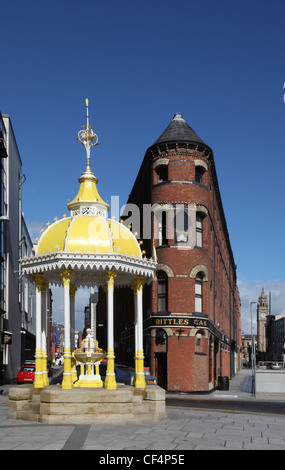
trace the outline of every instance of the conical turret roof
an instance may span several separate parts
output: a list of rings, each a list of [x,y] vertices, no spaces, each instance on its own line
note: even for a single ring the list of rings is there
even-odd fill
[[[201,145],[205,147],[210,148],[195,132],[187,123],[184,119],[181,113],[176,113],[168,126],[160,136],[154,143],[153,145],[167,144],[172,143],[187,143],[197,145]]]

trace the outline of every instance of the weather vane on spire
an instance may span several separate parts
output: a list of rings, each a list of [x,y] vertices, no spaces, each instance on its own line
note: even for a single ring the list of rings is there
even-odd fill
[[[77,140],[83,144],[86,150],[87,162],[87,168],[90,169],[90,152],[92,147],[99,144],[98,141],[98,136],[94,133],[93,129],[89,124],[89,111],[88,109],[89,101],[90,100],[86,99],[86,109],[87,113],[86,117],[87,121],[87,125],[86,126],[82,126],[83,128],[78,134]]]

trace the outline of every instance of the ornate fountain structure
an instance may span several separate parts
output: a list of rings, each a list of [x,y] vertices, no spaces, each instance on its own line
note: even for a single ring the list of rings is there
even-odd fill
[[[92,337],[91,333],[91,329],[87,329],[87,334],[86,338],[82,340],[80,348],[74,350],[72,356],[77,362],[80,366],[80,372],[79,380],[74,381],[74,387],[103,387],[103,382],[99,373],[99,365],[102,360],[106,357],[106,352],[101,349],[98,345],[98,341]]]
[[[143,286],[150,283],[154,277],[157,264],[154,251],[152,258],[147,259],[135,235],[121,222],[108,218],[109,204],[100,197],[97,187],[98,180],[90,169],[90,152],[92,147],[98,145],[98,138],[89,123],[88,100],[86,100],[86,113],[87,123],[79,133],[78,140],[85,146],[87,161],[86,169],[78,180],[80,184],[78,193],[74,199],[68,202],[69,216],[63,215],[63,219],[54,218],[55,223],[49,223],[34,247],[34,253],[29,254],[20,261],[22,274],[36,284],[36,348],[35,357],[36,369],[34,384],[10,388],[8,416],[15,419],[23,419],[51,423],[123,423],[137,421],[164,419],[166,415],[165,408],[165,391],[156,385],[146,386],[144,370],[143,329]],[[135,367],[134,386],[122,386],[116,383],[114,337],[114,288],[123,286],[130,286],[134,295],[134,312],[135,346],[134,363]],[[107,351],[102,351],[89,330],[79,349],[74,349],[75,293],[78,287],[93,287],[105,289],[107,301],[106,317],[107,333]],[[47,370],[47,327],[46,292],[50,285],[63,285],[64,315],[64,369],[62,385],[49,385]],[[105,356],[107,364],[105,381],[101,379],[98,365]],[[77,361],[81,366],[81,372],[78,380],[76,369]]]

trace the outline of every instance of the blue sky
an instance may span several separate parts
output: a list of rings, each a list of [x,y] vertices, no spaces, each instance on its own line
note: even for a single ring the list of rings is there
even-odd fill
[[[1,4],[1,46],[0,111],[11,116],[26,178],[23,193],[23,210],[33,238],[48,221],[67,212],[67,201],[74,198],[78,189],[78,179],[85,167],[84,148],[76,141],[77,133],[85,123],[85,97],[89,98],[90,119],[100,143],[91,153],[91,166],[99,181],[98,189],[103,199],[110,201],[112,195],[119,195],[121,206],[125,203],[147,148],[155,141],[169,123],[176,112],[181,112],[185,120],[214,151],[220,189],[237,270],[242,303],[243,330],[249,331],[249,302],[256,300],[263,285],[266,292],[272,291],[272,313],[285,313],[284,186],[285,62],[284,57],[285,31],[284,27],[285,3],[281,0],[197,0],[107,1],[87,0],[83,3],[72,0],[33,1],[10,0]]]

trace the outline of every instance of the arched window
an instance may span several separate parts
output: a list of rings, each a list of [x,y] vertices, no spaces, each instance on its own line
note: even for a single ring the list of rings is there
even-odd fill
[[[175,214],[174,219],[175,241],[177,243],[186,243],[188,242],[190,227],[191,229],[192,222],[187,210],[180,210]]]
[[[169,244],[168,243],[168,214],[166,210],[157,213],[154,220],[155,228],[157,231],[158,246],[165,245]]]
[[[162,212],[161,221],[161,243],[162,245],[166,245],[168,243],[167,230],[167,212],[165,211]]]
[[[202,309],[203,291],[202,285],[203,283],[203,277],[201,273],[199,273],[196,275],[195,282],[195,312],[202,313]]]
[[[168,309],[168,278],[167,274],[163,271],[160,271],[157,276],[157,281],[158,285],[157,289],[158,305],[158,312],[166,312]]]
[[[168,173],[168,167],[169,159],[167,158],[160,158],[153,163],[154,175],[154,184],[162,183],[163,182],[168,181],[169,176]]]
[[[198,330],[195,336],[195,352],[198,353],[202,353],[203,351],[203,339],[205,335],[205,332],[202,330]]]
[[[196,215],[196,246],[199,247],[203,247],[203,231],[204,219],[206,218],[207,214],[205,211],[205,208],[202,206],[200,206],[200,210],[197,210]]]
[[[161,165],[156,168],[156,172],[158,177],[158,183],[160,183],[168,180],[168,165]]]
[[[202,334],[199,332],[198,332],[195,337],[195,343],[196,349],[199,349],[201,345]]]
[[[198,183],[203,183],[203,176],[205,172],[205,168],[204,168],[201,166],[196,166],[195,169],[195,181]]]
[[[196,246],[198,247],[202,247],[203,245],[203,228],[202,223],[203,217],[200,215],[202,214],[197,213],[196,216]]]

